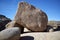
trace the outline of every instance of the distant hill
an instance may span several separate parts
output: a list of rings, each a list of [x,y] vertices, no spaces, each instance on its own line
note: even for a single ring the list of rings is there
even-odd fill
[[[56,25],[60,26],[60,21],[48,21],[48,25]]]

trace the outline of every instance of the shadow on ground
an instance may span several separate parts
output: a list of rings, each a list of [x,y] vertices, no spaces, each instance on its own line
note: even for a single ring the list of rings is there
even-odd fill
[[[34,37],[30,36],[24,36],[19,39],[21,40],[34,40]]]

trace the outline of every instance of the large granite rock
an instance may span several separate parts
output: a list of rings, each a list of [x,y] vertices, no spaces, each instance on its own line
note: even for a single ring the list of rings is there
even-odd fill
[[[55,31],[57,32],[35,32],[29,33],[21,34],[21,39],[19,40],[60,40],[60,31]]]
[[[4,30],[0,32],[0,40],[19,40],[20,38],[20,32],[21,34],[20,28],[16,27],[11,27],[13,28],[4,29]]]
[[[46,29],[48,20],[46,13],[41,10],[40,10],[36,8],[32,5],[29,4],[25,2],[20,2],[22,3],[19,3],[18,9],[16,15],[14,19],[16,22],[24,27],[25,27],[30,30],[33,31],[44,31]]]
[[[5,16],[0,14],[0,31],[1,31],[5,29],[5,25],[12,20],[10,20],[10,19]]]

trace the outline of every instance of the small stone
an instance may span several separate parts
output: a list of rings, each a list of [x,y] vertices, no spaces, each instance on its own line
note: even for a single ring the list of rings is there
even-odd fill
[[[51,28],[50,30],[49,28],[49,32],[53,32],[55,30]]]

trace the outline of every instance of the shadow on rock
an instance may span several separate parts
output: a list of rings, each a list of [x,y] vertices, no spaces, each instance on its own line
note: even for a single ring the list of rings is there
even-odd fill
[[[19,39],[21,40],[34,40],[34,37],[30,36],[24,36]]]

